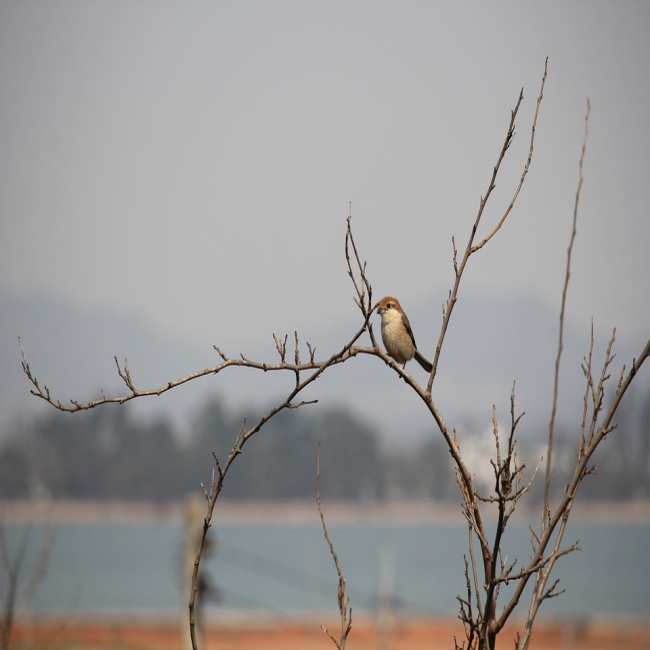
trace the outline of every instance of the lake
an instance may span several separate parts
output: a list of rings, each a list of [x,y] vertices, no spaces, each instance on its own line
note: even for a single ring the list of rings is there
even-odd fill
[[[70,523],[53,526],[54,540],[47,576],[36,592],[31,606],[36,613],[113,614],[127,611],[140,613],[182,610],[186,603],[182,586],[183,528],[178,520],[143,523],[102,524]],[[459,523],[392,524],[360,523],[330,524],[329,529],[345,576],[351,604],[355,611],[375,610],[379,594],[389,598],[397,610],[419,615],[456,616],[456,595],[466,593],[463,556],[467,551],[467,526]],[[261,611],[288,617],[315,611],[336,612],[337,573],[319,524],[223,523],[213,530],[213,552],[204,564],[219,599],[210,605],[211,611]],[[553,573],[567,593],[543,603],[541,614],[569,618],[618,617],[650,619],[650,525],[646,523],[577,523],[567,528],[565,547],[579,538],[581,550],[559,560]],[[529,531],[525,526],[509,526],[503,548],[509,559],[527,560],[530,554]],[[41,529],[34,527],[26,562],[33,562]],[[21,527],[7,524],[7,537],[14,546]],[[518,613],[524,614],[530,598],[523,596]]]

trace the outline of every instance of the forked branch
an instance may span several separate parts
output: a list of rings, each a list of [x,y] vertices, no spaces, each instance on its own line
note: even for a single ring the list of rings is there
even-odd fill
[[[452,312],[457,301],[460,284],[467,263],[471,255],[485,246],[500,229],[511,212],[518,197],[528,172],[532,160],[537,121],[542,100],[547,73],[548,58],[546,61],[532,127],[528,156],[522,172],[521,178],[510,203],[499,221],[487,237],[478,244],[474,244],[475,237],[482,219],[485,208],[496,185],[496,180],[502,163],[515,135],[515,123],[523,98],[523,88],[521,91],[512,113],[507,133],[492,174],[486,193],[480,199],[478,212],[471,230],[461,262],[458,265],[455,241],[452,238],[455,280],[446,303],[443,309],[443,321],[433,361],[433,368],[428,381],[427,392],[430,393],[437,371],[439,360]]]

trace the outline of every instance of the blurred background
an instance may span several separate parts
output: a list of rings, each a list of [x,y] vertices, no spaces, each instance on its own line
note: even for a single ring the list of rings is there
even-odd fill
[[[440,330],[441,311],[453,281],[452,236],[462,251],[523,86],[517,129],[478,235],[485,236],[506,210],[521,176],[546,57],[548,72],[530,171],[516,205],[498,236],[469,262],[441,359],[433,398],[450,429],[456,429],[479,486],[491,487],[492,405],[504,427],[509,423],[511,388],[516,380],[519,452],[531,471],[542,456],[550,412],[560,303],[588,97],[592,107],[568,303],[560,393],[555,483],[558,495],[575,453],[585,384],[581,367],[594,327],[596,368],[616,327],[614,377],[640,353],[650,332],[648,195],[650,87],[647,80],[649,6],[645,3],[550,2],[543,6],[494,3],[138,2],[67,2],[4,2],[0,4],[0,489],[9,548],[20,549],[28,520],[33,522],[23,576],[34,570],[45,539],[50,567],[22,612],[116,613],[184,610],[182,559],[186,542],[186,501],[210,480],[214,453],[226,457],[244,417],[250,422],[290,388],[294,378],[237,370],[191,382],[158,398],[73,416],[60,414],[30,395],[17,341],[20,337],[33,372],[62,401],[123,394],[113,358],[127,359],[136,387],[146,390],[219,363],[214,343],[230,356],[277,361],[272,333],[310,343],[322,359],[341,347],[362,322],[346,270],[343,246],[347,213],[376,298],[395,294],[407,311],[421,352],[432,358]],[[322,440],[322,499],[352,508],[333,520],[340,555],[360,572],[348,582],[360,610],[375,612],[381,600],[400,612],[453,617],[464,585],[462,554],[467,542],[452,465],[428,414],[408,388],[376,358],[357,358],[323,376],[304,396],[320,403],[272,420],[233,467],[223,499],[237,512],[250,502],[264,502],[266,519],[222,520],[208,565],[214,586],[208,612],[261,611],[284,615],[335,608],[333,574],[313,503],[316,444]],[[579,498],[604,505],[578,536],[584,551],[564,561],[579,593],[550,602],[552,616],[648,618],[648,566],[641,556],[650,539],[647,499],[650,480],[650,373],[640,372],[619,413],[620,428],[605,442]],[[539,518],[534,506],[513,532],[513,554],[528,554],[528,523]],[[421,580],[423,565],[446,578]],[[538,503],[540,485],[534,483],[530,503]],[[407,369],[424,382],[419,366]]]

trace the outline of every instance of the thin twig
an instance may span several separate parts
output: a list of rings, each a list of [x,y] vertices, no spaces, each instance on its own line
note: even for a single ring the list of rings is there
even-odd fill
[[[323,624],[321,628],[333,642],[339,650],[344,650],[347,638],[352,626],[352,610],[349,606],[349,598],[346,591],[346,582],[340,564],[339,560],[328,532],[322,507],[320,492],[320,453],[321,443],[319,439],[316,460],[316,500],[319,513],[325,538],[328,544],[331,556],[334,562],[338,576],[338,582],[337,599],[341,620],[341,627],[340,636],[338,640],[330,633]]]
[[[543,95],[544,87],[547,75],[547,71],[548,57],[545,63],[544,73],[542,80],[540,92],[538,96],[531,134],[528,156],[519,183],[509,204],[505,212],[500,220],[490,233],[478,244],[473,247],[472,253],[477,251],[490,241],[499,230],[512,210],[523,185],[532,161],[537,120]],[[496,179],[496,172],[493,178]]]
[[[573,247],[577,231],[577,219],[580,194],[583,182],[583,167],[587,143],[590,108],[590,103],[587,99],[587,109],[585,117],[585,125],[583,142],[579,165],[579,177],[574,206],[571,237],[567,251],[567,257],[565,277],[562,295],[559,323],[559,334],[558,347],[555,366],[553,396],[548,438],[545,481],[544,486],[544,501],[543,522],[547,519],[550,511],[549,500],[555,420],[558,400],[560,363],[563,349],[563,337],[566,302],[570,277],[571,259]]]

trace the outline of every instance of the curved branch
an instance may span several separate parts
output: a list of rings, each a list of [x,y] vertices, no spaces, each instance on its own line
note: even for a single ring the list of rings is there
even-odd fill
[[[440,356],[452,312],[455,305],[461,280],[464,270],[471,255],[481,249],[496,233],[500,229],[513,207],[522,187],[532,160],[534,141],[537,121],[547,75],[547,58],[545,65],[532,128],[528,157],[519,183],[512,199],[503,216],[489,235],[478,244],[474,246],[474,239],[483,215],[484,210],[491,195],[496,186],[496,179],[505,155],[511,144],[515,133],[515,121],[523,99],[523,89],[521,90],[516,104],[511,113],[511,119],[504,142],[496,163],[485,195],[481,196],[479,209],[468,240],[464,254],[459,266],[457,262],[457,251],[454,240],[452,239],[454,252],[453,261],[455,276],[454,284],[443,310],[443,322],[433,361],[433,367],[428,381],[427,390],[430,394],[437,371]]]
[[[477,251],[490,241],[499,230],[512,210],[526,178],[532,159],[533,153],[537,119],[539,114],[540,107],[543,96],[543,92],[547,75],[547,71],[548,57],[545,62],[545,66],[539,95],[537,101],[535,114],[531,131],[531,136],[528,157],[526,162],[518,185],[511,201],[501,219],[487,237],[473,247],[471,252],[473,253]],[[493,183],[496,177],[496,171],[493,177]],[[490,190],[494,188],[494,184],[492,184]],[[502,151],[502,156],[505,152],[506,151]]]
[[[544,501],[543,522],[549,511],[549,494],[553,447],[554,428],[558,398],[559,375],[561,358],[563,349],[563,335],[565,310],[570,274],[572,252],[577,230],[577,220],[579,200],[583,181],[583,167],[587,143],[590,108],[589,100],[587,100],[587,108],[585,119],[584,137],[579,165],[579,177],[574,206],[572,229],[569,245],[567,251],[567,257],[565,277],[562,294],[560,314],[558,349],[555,364],[553,396],[548,438],[546,470],[544,489]]]
[[[355,347],[353,343],[369,328],[368,317],[353,338],[351,344],[347,344],[342,351],[333,355],[327,360],[317,361],[312,358],[309,362],[299,363],[288,363],[284,361],[275,364],[253,361],[241,356],[237,358],[227,357],[217,346],[213,346],[223,360],[221,364],[206,368],[178,379],[167,382],[163,385],[153,389],[139,390],[133,383],[128,366],[128,359],[122,368],[116,356],[115,360],[118,374],[130,392],[119,397],[108,397],[102,392],[102,398],[86,402],[70,399],[71,406],[65,405],[59,400],[53,398],[47,386],[42,386],[32,372],[24,351],[22,343],[19,337],[23,371],[35,388],[29,391],[34,395],[42,399],[60,411],[75,412],[91,409],[104,404],[122,404],[137,398],[161,395],[179,386],[202,377],[219,373],[230,367],[245,367],[265,372],[286,371],[296,374],[311,370],[318,370],[341,363],[360,353],[376,353],[374,348]]]

